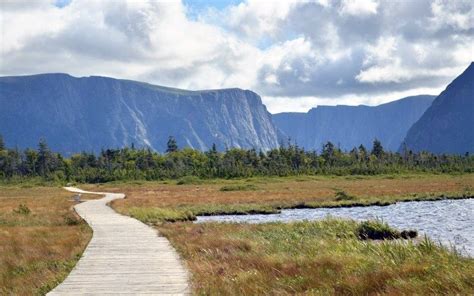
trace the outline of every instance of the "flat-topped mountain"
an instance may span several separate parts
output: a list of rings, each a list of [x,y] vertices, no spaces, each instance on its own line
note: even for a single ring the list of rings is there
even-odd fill
[[[474,63],[471,63],[469,67],[459,76],[436,98],[431,106],[415,124],[411,128],[408,132],[405,141],[407,148],[417,151],[424,150],[439,153],[452,153],[463,154],[467,152],[474,153]]]
[[[288,136],[306,149],[315,149],[320,150],[323,144],[330,141],[345,150],[349,150],[362,144],[370,148],[374,139],[380,140],[386,149],[394,151],[398,149],[408,130],[421,116],[431,104],[435,97],[427,95],[421,95],[406,98],[377,106],[319,106],[306,113],[285,113],[275,114],[273,118],[276,125]]]
[[[272,118],[258,95],[249,90],[233,89],[190,91],[169,88],[133,81],[94,76],[78,78],[65,74],[39,74],[41,75],[5,77],[0,77],[0,132],[9,146],[18,146],[19,148],[36,147],[40,138],[44,138],[54,150],[68,154],[83,151],[99,151],[103,148],[122,147],[133,144],[137,147],[147,147],[159,151],[164,151],[169,136],[174,136],[181,148],[187,146],[205,151],[215,143],[219,149],[235,147],[264,149],[265,150],[279,146],[278,130],[272,122]]]

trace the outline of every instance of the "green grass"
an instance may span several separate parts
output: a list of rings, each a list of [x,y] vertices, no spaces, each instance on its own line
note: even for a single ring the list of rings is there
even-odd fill
[[[293,295],[297,294],[314,295],[443,295],[450,294],[468,295],[474,290],[474,261],[426,239],[420,241],[404,240],[385,240],[381,241],[363,240],[359,238],[359,228],[361,224],[354,221],[329,219],[318,221],[290,223],[245,224],[212,223],[198,224],[185,223],[163,224],[157,228],[169,239],[185,260],[193,275],[193,287],[195,295]]]
[[[275,214],[280,213],[282,209],[298,209],[355,207],[382,206],[388,206],[398,202],[421,201],[435,201],[447,199],[451,199],[474,198],[471,196],[430,196],[421,197],[416,198],[396,199],[388,201],[359,200],[345,199],[327,202],[313,202],[262,204],[255,203],[243,204],[220,204],[216,203],[212,204],[202,204],[168,207],[153,207],[149,208],[139,207],[134,207],[121,211],[147,224],[157,224],[165,222],[192,221],[196,220],[197,216],[235,215],[268,214]]]
[[[357,235],[360,239],[372,239],[377,240],[396,239],[405,238],[403,239],[415,238],[417,235],[417,231],[413,230],[406,230],[400,231],[391,227],[386,223],[380,220],[368,220],[360,223],[356,229]]]
[[[181,178],[175,183],[178,185],[198,185],[203,183],[203,179],[202,181],[200,178],[193,176],[186,176]]]
[[[196,220],[196,216],[228,215],[238,215],[261,214],[266,214],[277,213],[280,211],[269,206],[248,204],[228,205],[208,204],[210,205],[180,206],[173,208],[165,208],[153,207],[149,208],[139,207],[134,207],[127,209],[126,214],[131,216],[147,224],[157,225],[166,222],[175,222],[192,221]]]
[[[129,209],[129,214],[130,216],[148,224],[157,224],[165,222],[191,221],[196,219],[192,212],[184,210],[179,210],[160,208],[142,208],[134,207]]]

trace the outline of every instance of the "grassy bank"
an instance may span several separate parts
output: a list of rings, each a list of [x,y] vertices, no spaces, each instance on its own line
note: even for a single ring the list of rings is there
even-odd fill
[[[345,295],[390,294],[398,295],[409,294],[467,294],[474,289],[474,261],[422,239],[415,242],[408,240],[373,241],[369,238],[399,238],[412,236],[407,232],[403,233],[384,226],[363,225],[352,221],[330,220],[286,224],[274,223],[259,225],[231,224],[195,224],[184,222],[194,219],[196,215],[270,213],[289,207],[345,206],[373,203],[386,204],[401,200],[426,200],[442,198],[457,198],[471,195],[474,187],[474,174],[456,175],[421,175],[326,177],[305,176],[282,178],[257,178],[234,180],[201,180],[194,178],[156,182],[136,182],[78,186],[88,190],[125,192],[127,199],[112,202],[112,206],[118,211],[150,224],[154,224],[171,242],[185,260],[192,274],[194,294],[246,295],[267,294],[289,295],[300,294],[340,294]],[[72,194],[55,187],[38,187],[31,184],[0,187],[0,294],[28,295],[43,294],[63,280],[78,260],[91,236],[90,228],[73,212]],[[83,195],[84,199],[99,197]],[[166,221],[179,223],[162,223]]]
[[[180,223],[158,225],[159,231],[168,238],[186,261],[193,275],[193,288],[196,295],[289,295],[299,294],[322,295],[366,295],[379,294],[402,295],[432,295],[453,294],[468,295],[474,290],[474,260],[461,257],[427,240],[416,243],[409,241],[376,241],[359,239],[358,230],[361,226],[353,221],[331,220],[285,224],[275,223],[257,225],[208,223],[204,224]]]
[[[440,175],[421,174],[415,175],[351,176],[339,177],[317,176],[306,176],[279,178],[255,178],[235,180],[202,180],[191,178],[175,181],[150,182],[112,183],[84,186],[92,190],[123,192],[127,195],[127,199],[114,201],[111,205],[119,212],[133,216],[147,223],[159,223],[163,221],[184,221],[194,219],[196,215],[204,215],[268,213],[275,213],[284,208],[303,208],[386,205],[401,201],[412,201],[435,200],[449,198],[465,198],[474,196],[474,174],[454,175]]]
[[[0,295],[39,295],[44,294],[63,280],[74,266],[80,257],[92,234],[90,229],[75,213],[72,208],[74,204],[71,198],[72,194],[58,187],[35,187],[29,184],[17,186],[0,186]],[[84,195],[84,199],[96,197]]]

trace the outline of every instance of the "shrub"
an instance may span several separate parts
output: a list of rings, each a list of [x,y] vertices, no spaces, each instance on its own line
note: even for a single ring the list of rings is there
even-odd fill
[[[220,191],[253,191],[258,189],[258,187],[252,184],[246,184],[244,185],[230,185],[224,186],[220,188]]]
[[[354,200],[354,197],[349,195],[344,191],[342,190],[340,190],[336,192],[336,200],[339,201],[350,200]]]
[[[400,232],[395,229],[391,228],[388,224],[382,221],[378,220],[370,220],[361,222],[357,228],[357,234],[359,238],[364,240],[369,239],[379,240],[382,239],[396,239],[401,237]]]
[[[195,176],[185,176],[178,180],[176,184],[179,185],[195,185],[202,184],[202,180]]]
[[[68,215],[66,215],[62,218],[64,218],[64,222],[66,225],[71,226],[78,225],[80,222],[80,220],[74,216]]]
[[[25,204],[20,204],[17,209],[14,209],[14,212],[18,214],[24,215],[28,215],[32,212],[31,211]]]
[[[414,238],[418,236],[418,234],[416,230],[403,230],[400,235],[401,235],[402,238],[406,239],[410,239]]]

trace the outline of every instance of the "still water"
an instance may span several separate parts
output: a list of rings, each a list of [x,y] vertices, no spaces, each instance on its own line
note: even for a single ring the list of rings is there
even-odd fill
[[[435,241],[439,241],[445,245],[450,246],[455,246],[456,249],[469,256],[474,257],[474,199],[461,199],[459,200],[451,200],[416,202],[404,202],[395,204],[388,206],[378,206],[343,208],[297,209],[292,209],[282,210],[280,214],[260,215],[236,215],[214,216],[205,216],[198,217],[197,222],[209,222],[213,221],[222,222],[253,223],[280,222],[284,222],[321,219],[329,216],[334,217],[349,218],[357,220],[363,220],[379,218],[386,222],[390,225],[401,230],[406,229],[416,229],[421,235],[425,234]]]

